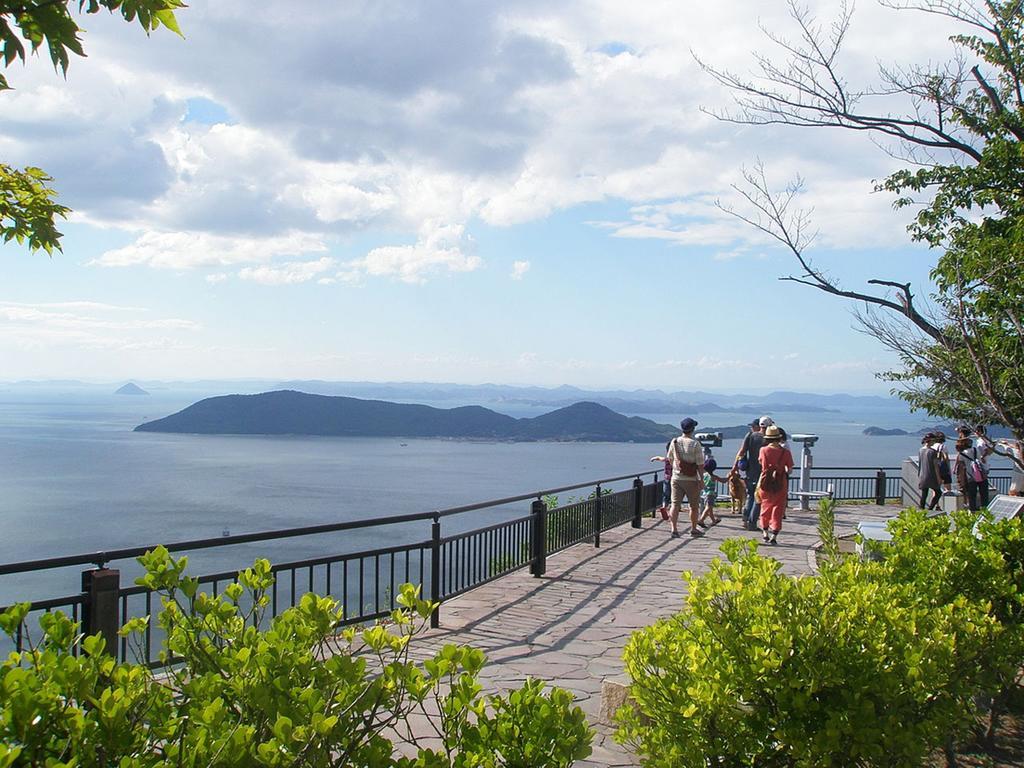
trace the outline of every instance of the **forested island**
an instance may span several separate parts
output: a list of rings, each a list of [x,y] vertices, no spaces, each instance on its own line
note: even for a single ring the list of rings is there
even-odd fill
[[[251,395],[231,395],[207,398],[167,417],[139,425],[134,431],[200,434],[351,436],[380,437],[466,438],[526,441],[663,442],[679,434],[678,428],[638,417],[627,417],[597,403],[581,402],[532,418],[517,419],[479,406],[467,406],[448,409],[338,396],[314,395],[291,390],[284,390]]]
[[[876,426],[870,426],[864,429],[861,433],[867,436],[900,436],[915,435],[922,436],[937,431],[941,431],[948,437],[955,437],[957,433],[957,427],[952,424],[942,424],[932,427],[924,427],[915,432],[911,432],[898,428],[887,429]],[[1013,436],[1008,428],[1000,425],[992,425],[987,428],[986,433],[991,439],[1008,438]]]

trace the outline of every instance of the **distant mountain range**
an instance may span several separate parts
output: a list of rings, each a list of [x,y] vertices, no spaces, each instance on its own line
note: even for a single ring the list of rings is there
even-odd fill
[[[449,409],[338,396],[330,396],[283,390],[250,395],[229,395],[204,399],[170,416],[136,426],[135,431],[204,434],[237,434],[457,438],[535,441],[662,442],[678,434],[677,428],[638,417],[627,417],[597,403],[581,402],[532,418],[517,419],[479,406],[467,406]]]
[[[839,410],[847,406],[890,406],[898,402],[890,397],[841,394],[827,395],[786,391],[778,391],[763,395],[737,394],[731,395],[701,391],[681,391],[667,392],[661,389],[617,390],[589,390],[567,385],[551,388],[488,384],[478,385],[411,383],[335,382],[314,380],[295,380],[280,383],[281,387],[311,393],[357,397],[439,402],[451,400],[559,407],[582,401],[594,402],[623,411],[651,413],[770,410],[781,412],[789,410],[806,412]]]
[[[572,386],[546,387],[491,384],[471,385],[448,383],[397,382],[356,382],[305,380],[284,381],[261,379],[233,380],[184,380],[168,381],[135,379],[135,383],[155,395],[192,392],[198,398],[228,392],[248,394],[287,389],[322,395],[335,395],[395,402],[424,403],[480,404],[498,410],[516,410],[506,406],[561,407],[583,401],[597,403],[620,412],[689,414],[714,412],[733,413],[833,412],[847,408],[905,408],[901,402],[891,397],[868,395],[830,394],[778,391],[765,394],[725,394],[702,391],[668,391],[660,389],[613,390],[592,390]],[[0,391],[11,387],[44,390],[108,390],[111,384],[73,380],[23,381],[0,383]]]
[[[915,435],[924,436],[930,432],[941,431],[948,437],[952,438],[957,435],[956,426],[951,424],[943,424],[924,428],[911,432],[898,428],[888,429],[875,426],[870,426],[864,429],[862,433],[868,436],[900,436]],[[1013,436],[1008,428],[998,425],[987,428],[989,438],[1009,438]]]

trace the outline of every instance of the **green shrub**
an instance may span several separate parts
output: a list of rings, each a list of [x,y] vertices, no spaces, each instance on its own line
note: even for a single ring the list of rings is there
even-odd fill
[[[833,561],[839,557],[839,545],[835,530],[835,510],[838,504],[834,498],[823,497],[819,499],[818,522],[818,532],[821,545],[821,555],[824,560]]]
[[[118,663],[106,653],[100,636],[81,638],[82,654],[73,655],[79,627],[60,613],[41,618],[42,637],[24,652],[12,654],[0,667],[0,768],[15,765],[140,767],[145,766],[494,766],[566,766],[590,753],[591,732],[569,693],[528,680],[522,688],[500,696],[483,696],[477,678],[485,658],[478,649],[448,645],[420,664],[410,657],[411,640],[426,627],[434,606],[420,599],[411,584],[402,586],[390,624],[338,631],[341,609],[333,599],[308,594],[261,630],[272,578],[269,563],[259,560],[216,598],[199,591],[197,581],[185,575],[186,559],[174,560],[161,548],[140,558],[147,574],[138,582],[160,593],[162,609],[157,620],[167,636],[160,660],[174,663],[156,675],[142,664]],[[410,717],[432,715],[439,746],[421,746],[407,726]],[[25,603],[0,615],[0,629],[14,633],[28,611]],[[140,651],[146,619],[135,619],[122,628],[133,647]]]
[[[943,605],[919,598],[914,584],[897,582],[881,564],[848,559],[827,563],[818,576],[795,578],[781,573],[779,562],[758,556],[753,542],[727,541],[722,547],[727,559],[714,561],[705,576],[684,575],[690,589],[683,611],[633,635],[624,653],[635,706],[621,710],[618,738],[636,748],[648,766],[918,766],[925,755],[970,724],[979,663],[1001,628],[982,604],[960,595]]]
[[[943,516],[929,518],[922,510],[908,510],[890,524],[894,539],[887,549],[882,567],[891,579],[913,585],[918,598],[936,606],[950,605],[961,599],[985,606],[990,617],[999,625],[977,670],[980,695],[991,700],[989,737],[993,732],[1006,697],[1015,686],[1024,658],[1024,520],[993,521],[986,513],[979,521],[974,513],[960,511],[948,518]]]

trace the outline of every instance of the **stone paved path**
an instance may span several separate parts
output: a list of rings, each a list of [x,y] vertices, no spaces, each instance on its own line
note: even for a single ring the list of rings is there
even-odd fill
[[[485,690],[494,691],[518,685],[526,675],[539,678],[573,691],[596,731],[592,756],[577,766],[635,766],[638,761],[612,740],[610,727],[598,722],[603,679],[623,675],[622,650],[632,631],[680,608],[685,590],[679,574],[685,570],[704,571],[725,537],[761,537],[742,530],[739,516],[727,515],[702,538],[669,538],[668,523],[646,517],[640,530],[627,525],[602,534],[602,547],[580,544],[548,559],[546,576],[537,579],[520,570],[441,605],[441,627],[428,633],[418,644],[418,655],[430,653],[445,642],[469,644],[484,650],[489,660],[480,678]],[[817,544],[816,513],[790,509],[777,545],[761,549],[781,561],[785,573],[806,573],[814,568],[813,547]],[[838,508],[836,525],[838,534],[851,532],[858,521],[895,515],[896,509],[867,505]]]

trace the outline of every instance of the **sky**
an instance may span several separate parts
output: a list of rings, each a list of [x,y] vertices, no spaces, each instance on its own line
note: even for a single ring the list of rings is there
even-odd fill
[[[184,38],[160,29],[151,35],[106,14],[83,18],[86,58],[74,58],[65,79],[43,57],[6,70],[14,90],[0,93],[0,162],[44,167],[73,216],[63,226],[63,252],[48,257],[12,243],[0,246],[0,380],[74,378],[83,380],[249,378],[575,385],[590,388],[886,392],[874,375],[895,363],[876,341],[855,330],[851,304],[778,278],[796,271],[791,255],[715,205],[743,207],[732,185],[742,183],[742,170],[762,163],[773,186],[804,178],[800,206],[813,210],[815,261],[848,288],[863,290],[871,277],[908,281],[924,296],[934,253],[910,243],[904,228],[913,212],[892,210],[892,198],[871,189],[900,164],[867,136],[840,131],[726,124],[707,113],[730,105],[731,95],[700,69],[695,57],[744,74],[752,71],[756,53],[775,53],[761,26],[790,37],[795,31],[784,2],[536,2],[400,2],[195,0],[178,15]],[[863,2],[856,10],[841,62],[854,88],[873,83],[877,66],[946,60],[951,50],[944,20]],[[809,7],[824,26],[837,16],[839,3],[810,1]]]

